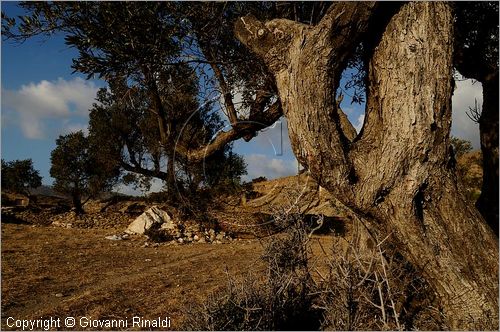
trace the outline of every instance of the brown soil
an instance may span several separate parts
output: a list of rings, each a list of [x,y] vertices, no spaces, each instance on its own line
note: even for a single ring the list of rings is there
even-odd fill
[[[141,236],[134,236],[122,241],[107,240],[106,236],[121,233],[132,220],[145,209],[145,205],[133,214],[129,204],[139,204],[134,201],[91,202],[86,205],[87,215],[82,220],[69,218],[69,208],[63,200],[41,195],[37,196],[36,208],[9,213],[2,210],[1,246],[2,280],[2,310],[1,329],[11,329],[7,324],[7,318],[22,319],[61,318],[60,330],[66,330],[64,319],[71,316],[79,322],[80,317],[102,320],[109,319],[128,319],[128,329],[132,329],[132,317],[139,316],[147,319],[170,318],[170,329],[181,329],[189,306],[202,304],[210,294],[216,293],[227,286],[228,276],[239,278],[250,272],[256,277],[265,272],[265,265],[260,259],[264,244],[254,236],[262,231],[255,231],[254,227],[268,224],[267,218],[276,206],[295,204],[322,207],[325,199],[317,192],[317,186],[304,176],[285,178],[256,184],[253,189],[258,193],[258,197],[241,206],[238,196],[234,198],[235,203],[215,212],[214,218],[218,220],[222,228],[237,233],[238,240],[220,244],[197,243],[179,245],[175,242],[155,246],[143,247],[148,238]],[[325,260],[324,250],[330,250],[332,237],[326,236],[314,236],[313,250],[316,262]],[[59,218],[72,222],[72,228],[56,227],[49,225]],[[334,220],[327,223],[329,229],[345,223]],[[81,330],[86,328],[76,325],[72,330]]]
[[[106,240],[105,236],[114,234],[119,230],[93,229],[69,229],[48,226],[2,223],[2,329],[9,329],[6,323],[8,318],[20,319],[61,318],[61,329],[65,331],[64,320],[68,315],[78,319],[83,316],[94,319],[128,319],[130,329],[132,317],[138,316],[150,319],[170,317],[171,329],[180,329],[186,314],[185,310],[189,305],[202,303],[209,294],[223,288],[228,281],[227,273],[233,276],[240,276],[246,272],[262,273],[265,267],[259,258],[262,251],[262,244],[257,240],[242,240],[224,244],[161,245],[157,247],[143,247],[145,237],[137,236],[121,241]],[[315,252],[321,256],[321,251],[316,244]],[[325,236],[321,241],[328,241]]]
[[[229,244],[214,245],[206,244],[161,246],[143,248],[144,237],[136,237],[122,241],[111,241],[104,238],[113,232],[102,230],[67,229],[50,227],[34,227],[27,225],[2,224],[2,329],[7,329],[6,320],[9,316],[18,319],[36,319],[42,317],[91,317],[95,319],[117,318],[124,319],[139,316],[151,318],[170,316],[173,330],[180,324],[183,318],[182,308],[191,303],[199,303],[209,294],[222,287],[227,279],[225,269],[236,275],[251,268],[256,269],[262,265],[258,260],[261,247],[258,241],[239,241]]]

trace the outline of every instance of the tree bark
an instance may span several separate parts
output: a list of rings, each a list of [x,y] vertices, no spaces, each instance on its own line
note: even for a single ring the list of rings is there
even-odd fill
[[[79,192],[73,192],[71,196],[72,196],[73,206],[74,206],[76,215],[83,215],[85,212],[83,208],[83,205],[81,201],[81,196]]]
[[[251,17],[243,17],[236,25],[236,34],[241,41],[262,57],[275,77],[283,109],[288,121],[290,140],[297,159],[310,170],[313,177],[344,204],[374,223],[369,226],[380,234],[392,233],[405,257],[426,276],[438,295],[451,328],[498,328],[498,240],[476,210],[468,204],[457,188],[455,174],[449,167],[449,137],[451,116],[453,32],[451,11],[447,3],[431,2],[406,3],[390,20],[370,60],[365,125],[361,134],[353,140],[344,132],[335,97],[341,74],[349,57],[370,25],[379,3],[335,3],[317,26],[312,27],[285,20],[273,20],[264,24]]]
[[[175,164],[175,153],[173,149],[172,149],[168,151],[167,152],[167,158],[168,160],[167,165],[166,180],[166,184],[170,199],[175,202],[178,196],[178,190],[176,181]]]

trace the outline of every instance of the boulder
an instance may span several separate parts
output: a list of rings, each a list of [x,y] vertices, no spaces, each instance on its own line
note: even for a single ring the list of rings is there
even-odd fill
[[[174,231],[177,229],[177,225],[173,221],[168,213],[155,206],[153,206],[138,217],[128,226],[125,232],[131,234],[144,234],[144,232],[154,226],[158,227],[159,224],[161,229]]]

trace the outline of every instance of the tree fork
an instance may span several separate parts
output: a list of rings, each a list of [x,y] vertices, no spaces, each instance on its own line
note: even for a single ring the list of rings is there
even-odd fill
[[[380,229],[394,233],[397,242],[403,244],[401,251],[409,261],[422,271],[438,294],[450,328],[498,328],[498,240],[476,210],[467,203],[457,187],[455,173],[447,168],[449,153],[449,136],[451,121],[451,88],[453,31],[451,11],[447,3],[405,3],[389,22],[370,60],[366,119],[362,134],[352,143],[342,129],[341,121],[334,98],[342,70],[375,15],[376,3],[336,3],[317,26],[312,27],[285,20],[272,20],[264,24],[251,17],[240,18],[235,27],[237,37],[263,59],[275,77],[284,112],[287,117],[292,148],[299,161],[307,166],[317,181],[347,206],[378,221]]]

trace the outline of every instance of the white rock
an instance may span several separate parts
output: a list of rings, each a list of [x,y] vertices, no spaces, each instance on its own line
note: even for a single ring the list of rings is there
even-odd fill
[[[178,238],[178,241],[181,245],[184,241],[183,238]]]
[[[116,241],[123,240],[123,238],[121,236],[117,235],[113,235],[109,236],[106,236],[105,239]]]
[[[133,221],[128,227],[125,232],[129,234],[144,234],[145,231],[149,229],[155,224],[161,224],[161,229],[175,230],[177,226],[167,212],[164,211],[155,206],[153,206]]]
[[[198,235],[195,234],[193,238],[194,241],[198,241],[200,238],[199,239]]]

